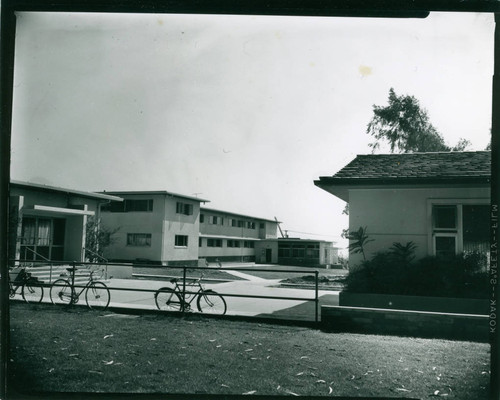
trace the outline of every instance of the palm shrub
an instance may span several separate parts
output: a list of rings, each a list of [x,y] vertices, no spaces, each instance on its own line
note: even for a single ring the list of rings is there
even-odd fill
[[[486,258],[484,254],[474,253],[464,254],[451,257],[442,257],[430,256],[414,261],[416,247],[414,243],[409,242],[404,245],[396,242],[388,251],[376,253],[370,260],[366,260],[350,271],[346,278],[345,285],[345,290],[351,292],[442,297],[453,297],[486,298],[489,294],[488,275],[485,268]]]

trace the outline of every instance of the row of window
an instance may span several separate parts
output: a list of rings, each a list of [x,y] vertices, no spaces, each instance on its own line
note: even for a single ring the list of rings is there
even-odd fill
[[[126,212],[153,212],[153,199],[137,199],[133,200],[129,199],[122,202],[112,202],[108,204],[104,204],[101,209],[102,211],[107,212],[119,213]]]
[[[148,233],[127,233],[127,246],[146,247],[150,247],[152,235]],[[254,241],[227,240],[226,246],[229,248],[238,248],[242,247],[247,248],[254,248]],[[176,247],[188,247],[188,235],[175,235],[175,241],[174,243]],[[222,239],[213,239],[209,238],[206,243],[207,247],[223,247],[223,243]],[[203,241],[202,237],[199,240],[199,247],[202,247]]]
[[[230,240],[226,240],[226,247],[231,248],[238,248],[242,247],[247,248],[254,248],[254,242],[252,241]],[[223,247],[223,243],[222,239],[218,239],[208,238],[206,241],[206,246],[209,247],[217,247],[221,248]],[[201,237],[199,240],[199,247],[203,247],[203,240]]]
[[[153,199],[128,199],[121,202],[112,202],[102,206],[102,211],[105,212],[121,213],[126,212],[153,212]],[[228,218],[228,226],[234,227],[251,229],[255,230],[257,225],[255,221],[245,221],[232,218]],[[180,202],[176,202],[176,213],[184,215],[193,215],[194,209],[193,204]],[[206,223],[214,225],[224,225],[224,217],[218,216],[205,216],[204,214],[200,214],[200,223]],[[259,229],[265,229],[265,224],[260,222]]]
[[[248,221],[240,220],[232,218],[227,218],[227,226],[242,228],[253,229],[255,230],[257,226],[256,222],[252,221]],[[224,226],[224,217],[211,215],[206,217],[204,214],[200,214],[200,223],[205,223],[213,225],[219,225]],[[259,229],[265,229],[265,224],[260,222]]]
[[[107,212],[112,212],[116,213],[121,212],[153,212],[153,199],[128,199],[121,202],[113,202],[106,204],[102,206],[102,211]],[[178,202],[176,202],[176,213],[186,215],[193,215],[193,210],[194,208],[193,204]]]
[[[151,239],[152,235],[148,233],[127,233],[127,246],[146,247],[151,247]],[[176,247],[188,247],[188,236],[184,235],[175,235],[175,241],[174,243]]]
[[[310,249],[296,247],[294,248],[278,248],[278,257],[289,258],[311,258],[318,259],[320,255],[319,249],[308,248]]]

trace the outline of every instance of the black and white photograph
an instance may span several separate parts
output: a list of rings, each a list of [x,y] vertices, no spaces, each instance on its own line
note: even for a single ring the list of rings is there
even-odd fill
[[[494,119],[495,13],[436,11],[399,15],[313,15],[135,11],[115,12],[23,9],[14,11],[10,115],[6,265],[2,267],[2,347],[7,398],[91,398],[95,395],[234,397],[280,398],[284,396],[339,398],[490,399],[493,388],[492,348],[496,352],[496,254],[492,179]]]

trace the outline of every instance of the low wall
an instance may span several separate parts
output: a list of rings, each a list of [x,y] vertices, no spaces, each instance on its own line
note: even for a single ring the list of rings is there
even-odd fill
[[[108,278],[125,279],[133,278],[132,277],[133,269],[132,265],[108,265],[107,268],[107,274]]]
[[[343,291],[339,293],[339,306],[360,307],[405,310],[439,312],[449,313],[470,314],[485,315],[489,314],[489,303],[487,299],[448,298],[444,297],[409,296],[382,294],[360,293],[354,293]]]
[[[351,332],[420,337],[439,338],[487,342],[489,338],[488,316],[484,315],[444,313],[358,307],[332,306],[321,306],[321,323],[324,330],[338,332]]]

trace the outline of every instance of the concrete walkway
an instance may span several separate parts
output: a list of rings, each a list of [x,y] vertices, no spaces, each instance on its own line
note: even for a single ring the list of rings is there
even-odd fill
[[[268,280],[237,272],[238,277],[242,278],[246,276],[249,280],[242,280],[220,283],[203,283],[205,288],[214,290],[225,298],[227,305],[227,314],[229,315],[281,317],[291,319],[315,321],[315,313],[314,290],[309,290],[277,287],[279,279]],[[126,288],[148,290],[141,291],[111,290],[111,306],[139,309],[156,309],[154,298],[154,291],[162,287],[174,287],[170,282],[149,280],[111,279],[107,285],[111,288]],[[338,305],[338,291],[319,291],[320,304]],[[242,297],[241,296],[265,296],[269,298]],[[195,299],[190,307],[196,309]],[[293,298],[291,299],[281,299],[280,297]]]
[[[217,292],[225,298],[227,305],[227,315],[253,316],[260,316],[298,320],[314,321],[316,308],[314,290],[278,287],[281,279],[266,279],[235,270],[223,270],[227,273],[240,279],[226,282],[213,282],[207,281],[203,282],[203,287]],[[157,310],[154,295],[155,291],[163,287],[174,287],[168,280],[140,279],[125,279],[111,278],[105,282],[111,290],[111,299],[110,306],[123,308]],[[320,290],[318,293],[320,305],[338,305],[338,291],[326,291]],[[45,287],[43,302],[50,302],[49,287]],[[80,304],[85,304],[85,292],[80,295]],[[196,310],[196,298],[191,304],[191,308]],[[263,296],[267,298],[259,298],[254,296]]]

